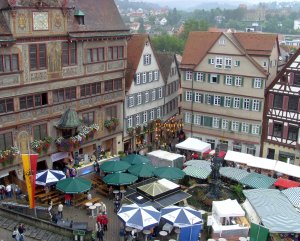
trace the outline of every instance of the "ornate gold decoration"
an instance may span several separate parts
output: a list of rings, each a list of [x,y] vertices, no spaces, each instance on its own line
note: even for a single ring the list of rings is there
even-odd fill
[[[57,13],[54,18],[54,26],[58,28],[61,28],[62,24],[62,19],[60,15],[60,14]]]
[[[26,27],[26,18],[25,14],[19,14],[18,17],[18,28],[24,30]]]

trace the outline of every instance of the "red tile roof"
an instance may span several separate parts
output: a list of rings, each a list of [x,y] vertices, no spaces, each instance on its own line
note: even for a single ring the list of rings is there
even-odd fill
[[[191,32],[188,37],[185,47],[183,56],[181,64],[184,65],[195,65],[199,64],[201,60],[205,57],[208,51],[222,34],[223,33],[217,32]]]
[[[148,40],[150,44],[150,41],[149,36],[145,34],[135,34],[137,35],[132,35],[132,36],[128,42],[127,51],[127,65],[125,86],[127,91],[130,88],[133,78],[138,66],[146,41],[147,42]]]
[[[277,35],[272,34],[250,33],[232,33],[210,32],[191,32],[186,43],[181,65],[191,65],[191,68],[193,68],[201,62],[201,61],[206,55],[210,49],[223,33],[226,36],[243,51],[249,56],[254,55],[270,55],[273,48],[277,46]],[[230,34],[233,38],[229,37]]]
[[[242,33],[233,33],[233,34],[237,39],[241,45],[246,51],[249,55],[270,55],[270,54],[276,43],[277,37],[277,35],[273,34],[249,33],[245,33],[240,32]]]

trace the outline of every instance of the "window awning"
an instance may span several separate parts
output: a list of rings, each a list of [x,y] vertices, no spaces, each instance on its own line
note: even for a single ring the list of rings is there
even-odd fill
[[[67,152],[57,152],[59,153],[55,153],[51,155],[51,161],[54,162],[68,157],[69,155],[69,153]]]
[[[300,187],[300,182],[298,182],[282,178],[278,178],[274,184],[274,186],[285,188]]]

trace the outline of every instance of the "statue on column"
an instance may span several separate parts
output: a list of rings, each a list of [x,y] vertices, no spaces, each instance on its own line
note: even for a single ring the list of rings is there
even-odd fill
[[[218,157],[219,151],[217,147],[215,151],[215,157],[214,155],[211,159],[211,171],[212,169],[211,176],[211,180],[209,186],[209,191],[207,194],[208,197],[213,199],[217,199],[221,197],[220,186],[221,186],[220,173],[219,171],[221,166],[222,166],[223,159]]]

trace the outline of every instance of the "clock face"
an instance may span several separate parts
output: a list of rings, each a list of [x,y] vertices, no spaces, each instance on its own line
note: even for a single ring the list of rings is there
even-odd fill
[[[33,30],[48,30],[48,12],[33,12]]]

